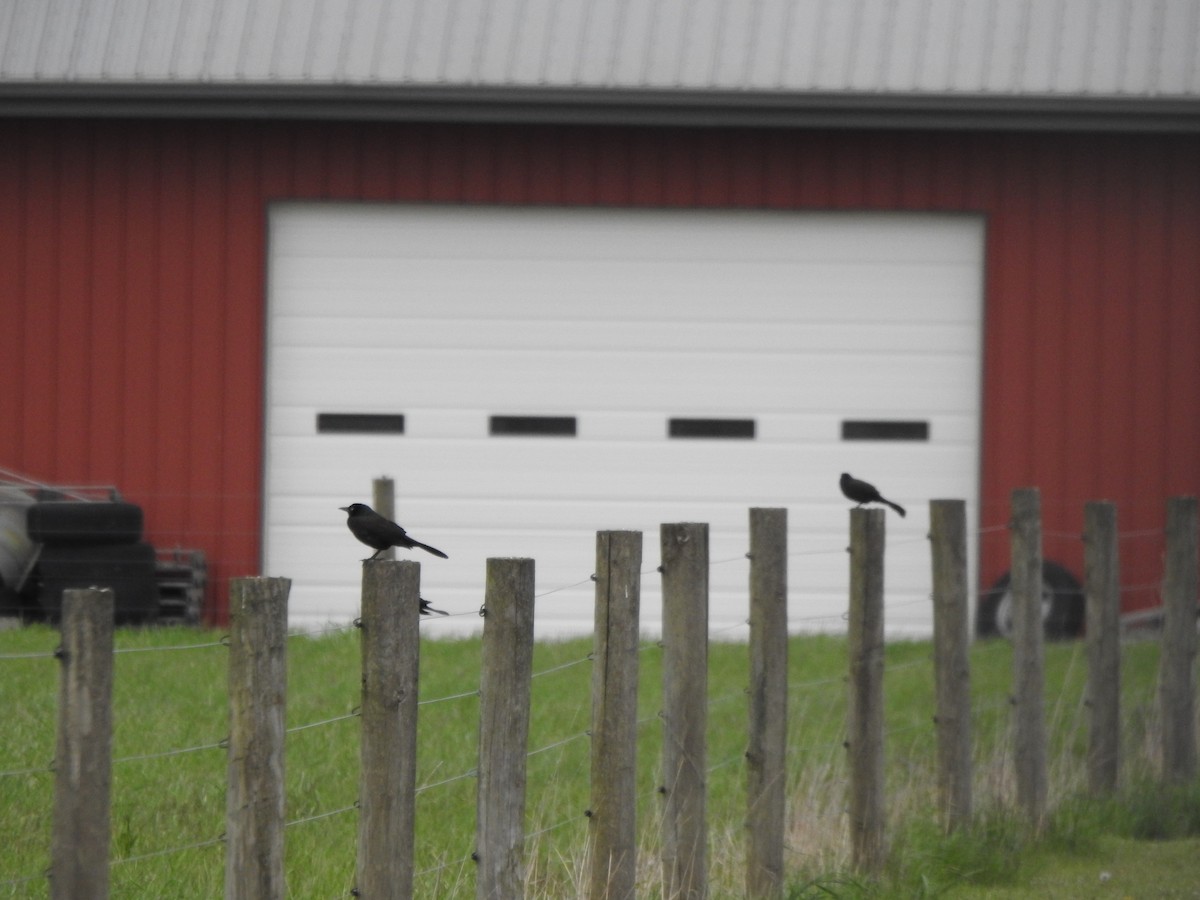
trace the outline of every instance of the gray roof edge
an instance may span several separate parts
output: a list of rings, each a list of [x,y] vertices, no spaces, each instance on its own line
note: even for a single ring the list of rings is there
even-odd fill
[[[1081,96],[884,93],[820,93],[520,87],[444,86],[368,86],[295,84],[155,83],[94,83],[0,82],[0,116],[46,118],[302,119],[340,121],[440,121],[444,122],[769,127],[921,128],[1002,130],[1200,132],[1200,98],[1129,96]]]

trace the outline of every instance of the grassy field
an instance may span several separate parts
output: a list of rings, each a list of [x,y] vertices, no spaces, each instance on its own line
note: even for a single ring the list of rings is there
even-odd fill
[[[1165,793],[1153,786],[1157,646],[1150,642],[1127,645],[1124,656],[1125,785],[1119,797],[1100,802],[1083,800],[1086,675],[1082,644],[1051,645],[1046,649],[1051,805],[1054,813],[1045,835],[1034,840],[1014,814],[1008,700],[1012,658],[1007,643],[977,644],[972,655],[978,825],[965,833],[944,838],[932,814],[935,799],[931,647],[925,642],[896,642],[886,648],[887,751],[890,864],[880,880],[871,884],[847,871],[844,749],[846,642],[837,636],[794,637],[790,645],[788,827],[790,897],[1198,896],[1200,793],[1194,786]],[[116,659],[114,773],[112,790],[112,896],[214,898],[223,888],[226,651],[216,633],[186,630],[120,630]],[[289,639],[286,868],[290,895],[299,898],[345,897],[354,881],[358,788],[357,720],[351,715],[359,699],[358,635],[353,631]],[[562,898],[582,895],[589,779],[590,641],[541,642],[535,649],[527,818],[528,897]],[[474,790],[479,640],[429,640],[422,642],[416,895],[425,897],[473,896]],[[4,846],[0,846],[0,897],[45,897],[52,803],[57,633],[39,626],[0,632],[0,698],[9,712],[0,750],[0,809],[4,809]],[[715,642],[710,649],[709,777],[710,880],[714,897],[741,896],[745,775],[747,652],[744,644]],[[657,897],[660,728],[657,720],[661,650],[648,642],[641,656],[638,839],[641,847],[639,896]],[[1175,850],[1179,864],[1157,858],[1154,880],[1129,867]],[[1072,872],[1088,880],[1066,888]]]

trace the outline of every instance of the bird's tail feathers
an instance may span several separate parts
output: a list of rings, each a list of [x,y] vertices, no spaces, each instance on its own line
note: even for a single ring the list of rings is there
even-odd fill
[[[435,614],[443,616],[449,616],[448,612],[443,610],[437,609],[431,606],[428,601],[421,598],[419,612],[424,615]]]
[[[447,554],[429,545],[414,540],[413,545],[421,548],[434,555],[444,559],[448,559]]]
[[[901,506],[891,501],[881,498],[883,502],[894,510],[902,517],[906,517],[906,510]]]

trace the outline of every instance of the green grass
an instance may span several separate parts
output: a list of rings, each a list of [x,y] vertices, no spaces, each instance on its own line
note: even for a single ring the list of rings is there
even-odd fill
[[[1168,856],[1175,845],[1194,858],[1200,827],[1200,790],[1190,787],[1163,792],[1152,778],[1157,733],[1153,704],[1158,649],[1153,643],[1129,644],[1124,657],[1125,785],[1117,797],[1100,802],[1083,799],[1087,717],[1082,694],[1087,669],[1079,643],[1046,647],[1046,709],[1051,740],[1051,821],[1042,835],[1031,835],[1013,809],[1008,696],[1012,653],[1002,641],[977,645],[972,652],[977,823],[962,833],[946,837],[936,823],[932,667],[928,642],[895,642],[886,648],[888,867],[874,883],[850,872],[844,806],[846,783],[844,748],[846,642],[838,636],[795,637],[790,644],[787,848],[791,897],[1047,896],[1039,885],[1067,885],[1069,877],[1088,879],[1049,893],[1063,896],[1181,896],[1197,875],[1139,876],[1137,848]],[[168,650],[156,648],[217,642],[219,633],[164,629],[119,631],[119,649],[116,662],[111,874],[113,897],[211,898],[222,893],[225,753],[217,744],[226,735],[226,649],[220,645]],[[358,785],[358,721],[347,717],[360,701],[358,634],[351,631],[289,640],[288,727],[288,735],[286,860],[289,895],[299,898],[345,897],[354,880]],[[528,770],[527,823],[528,897],[581,896],[587,827],[590,703],[590,640],[537,644]],[[473,896],[473,851],[479,660],[478,639],[422,642],[418,785],[416,867],[418,896]],[[5,841],[0,848],[0,897],[45,897],[52,801],[57,661],[47,658],[0,659],[0,698],[9,716],[0,761],[0,776]],[[710,646],[708,763],[711,896],[740,897],[742,881],[747,659],[745,644],[716,642]],[[649,642],[640,657],[638,773],[639,897],[658,897],[658,847],[661,650]],[[58,635],[46,627],[0,631],[0,654],[53,651]],[[1152,884],[1167,892],[1139,894],[1129,886]],[[1159,859],[1163,873],[1177,872],[1169,860]]]

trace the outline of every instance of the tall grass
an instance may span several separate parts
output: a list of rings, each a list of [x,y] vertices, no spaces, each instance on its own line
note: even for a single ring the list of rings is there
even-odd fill
[[[1011,880],[1031,839],[1012,810],[1013,780],[1008,697],[1013,659],[1005,642],[980,643],[971,652],[977,827],[947,838],[936,825],[931,647],[927,642],[895,642],[886,648],[887,831],[893,852],[883,882],[871,886],[848,874],[844,735],[846,642],[839,636],[806,636],[790,642],[787,849],[792,896],[930,895],[953,883]],[[112,851],[113,896],[211,898],[222,891],[224,807],[226,650],[211,633],[180,630],[121,630],[116,640],[123,651],[116,656]],[[290,895],[305,898],[346,896],[354,881],[358,778],[359,645],[357,632],[340,631],[320,636],[294,636],[289,640],[286,865]],[[1082,800],[1087,719],[1083,698],[1086,667],[1079,643],[1047,646],[1047,717],[1050,736],[1052,839],[1083,842],[1101,826],[1146,836],[1200,832],[1200,804],[1193,793],[1151,793],[1157,736],[1153,699],[1158,646],[1146,642],[1125,647],[1123,702],[1128,791],[1103,803]],[[583,895],[586,860],[591,669],[589,640],[538,643],[535,649],[527,806],[527,896],[553,898]],[[473,848],[480,645],[477,638],[422,642],[416,860],[418,896],[469,896],[474,893]],[[8,721],[0,751],[0,793],[5,839],[0,849],[0,896],[44,897],[49,848],[57,677],[54,658],[0,658],[0,696]],[[743,874],[748,659],[745,644],[718,642],[710,650],[708,764],[711,895],[740,897]],[[647,641],[640,656],[638,756],[639,897],[661,897],[658,857],[661,649]],[[0,632],[0,655],[54,650],[58,634],[46,627]]]

